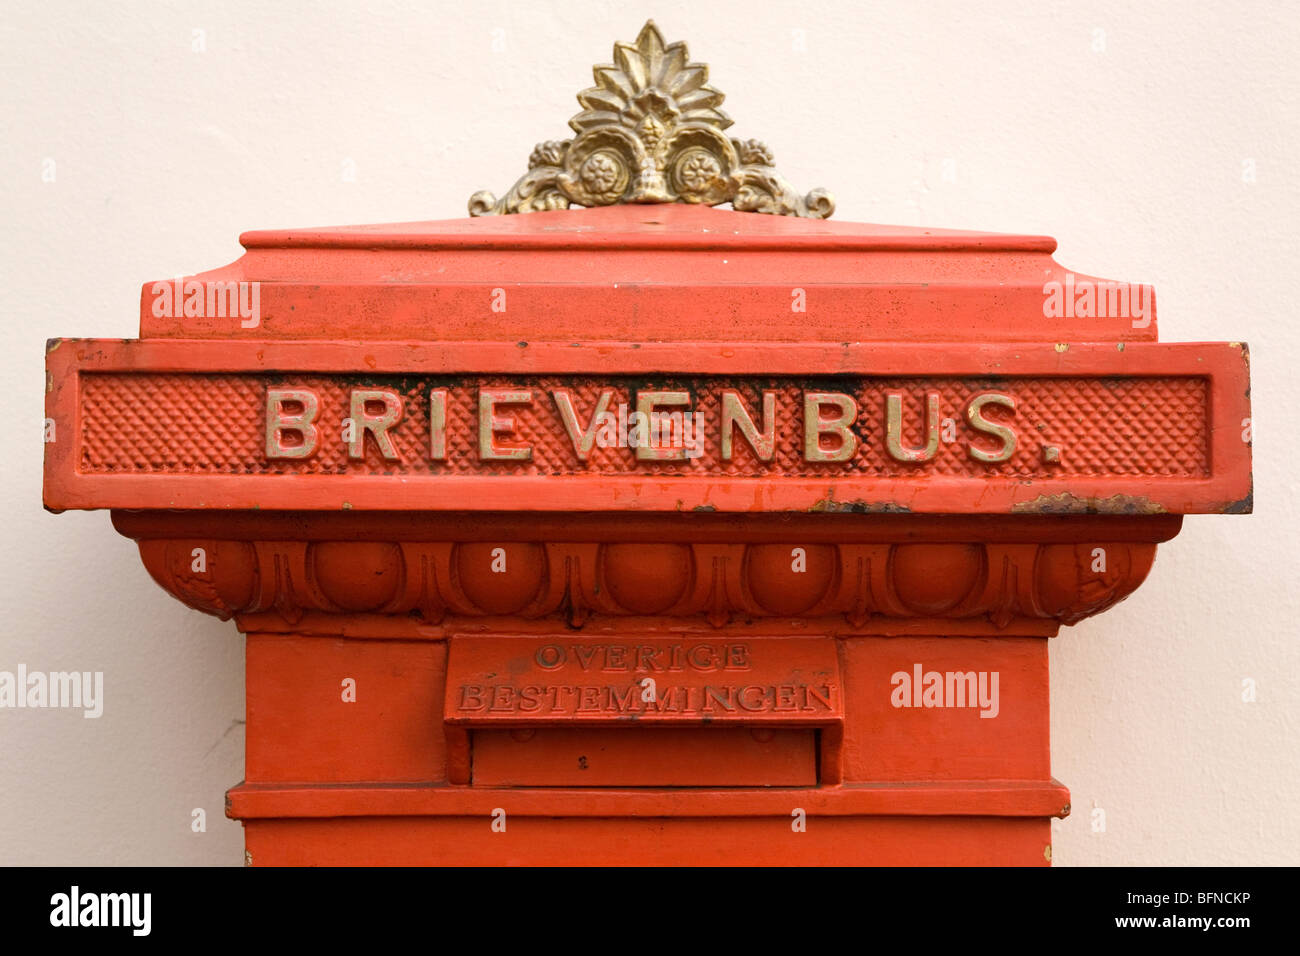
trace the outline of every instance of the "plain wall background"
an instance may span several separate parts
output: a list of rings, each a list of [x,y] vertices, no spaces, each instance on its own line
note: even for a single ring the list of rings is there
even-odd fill
[[[1300,837],[1293,799],[1299,781],[1294,416],[1300,412],[1296,325],[1300,15],[1294,5],[1265,3],[831,2],[262,3],[5,3],[0,22],[4,100],[0,439],[9,451],[0,485],[6,523],[0,569],[7,618],[0,630],[0,670],[104,670],[105,715],[88,721],[77,711],[0,710],[0,863],[139,864],[242,863],[242,829],[223,815],[223,790],[242,779],[243,642],[233,626],[188,610],[155,586],[105,513],[45,514],[40,503],[44,339],[54,336],[135,337],[142,282],[215,267],[236,258],[243,229],[462,217],[473,190],[508,190],[537,140],[565,137],[576,99],[616,40],[633,40],[647,16],[709,66],[738,136],[768,141],[785,176],[801,190],[825,185],[838,197],[836,219],[1053,234],[1068,269],[1156,286],[1163,340],[1245,340],[1252,345],[1256,511],[1251,517],[1190,516],[1133,598],[1051,643],[1053,773],[1073,790],[1074,815],[1054,824],[1056,864],[1294,864]],[[191,832],[192,809],[206,810],[207,832]],[[1243,679],[1257,681],[1257,701],[1242,701]],[[1094,808],[1105,811],[1105,832],[1093,832]]]

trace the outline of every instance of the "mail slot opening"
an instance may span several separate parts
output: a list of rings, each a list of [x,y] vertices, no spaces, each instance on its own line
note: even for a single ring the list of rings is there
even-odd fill
[[[543,727],[471,731],[472,784],[476,786],[690,787],[817,786],[818,731],[814,730],[755,727],[706,728],[565,728]]]

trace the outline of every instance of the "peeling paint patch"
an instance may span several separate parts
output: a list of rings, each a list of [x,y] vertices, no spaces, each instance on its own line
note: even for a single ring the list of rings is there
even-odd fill
[[[1253,488],[1252,491],[1240,500],[1228,503],[1220,509],[1220,513],[1227,514],[1248,514],[1253,513]]]
[[[1146,497],[1117,494],[1109,498],[1080,498],[1067,492],[1056,495],[1043,495],[1030,501],[1016,503],[1011,510],[1013,514],[1166,514],[1166,508]]]
[[[832,496],[815,503],[808,511],[812,513],[845,513],[868,514],[895,513],[910,513],[910,508],[893,502],[870,502],[860,499],[848,501],[836,501]]]

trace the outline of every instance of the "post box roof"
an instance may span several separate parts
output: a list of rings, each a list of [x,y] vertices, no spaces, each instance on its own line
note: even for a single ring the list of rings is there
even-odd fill
[[[1056,240],[1045,236],[887,225],[792,217],[768,216],[698,205],[666,204],[613,206],[550,211],[521,216],[476,217],[434,221],[297,229],[247,231],[240,238],[245,248],[367,248],[436,249],[485,243],[494,247],[539,249],[613,247],[714,249],[731,248],[843,251],[1003,251],[1054,252]]]
[[[1151,287],[1111,282],[1071,272],[1051,259],[1057,244],[1051,237],[882,225],[765,215],[686,204],[625,205],[413,223],[254,231],[240,237],[248,253],[229,266],[192,277],[197,283],[259,283],[262,315],[258,337],[404,340],[653,341],[908,341],[1107,342],[1156,340]],[[158,316],[159,281],[143,286],[141,331],[144,337],[223,337],[230,324],[175,309]],[[1141,321],[1099,309],[1052,315],[1052,289],[1072,289],[1075,283],[1144,296],[1150,308]]]

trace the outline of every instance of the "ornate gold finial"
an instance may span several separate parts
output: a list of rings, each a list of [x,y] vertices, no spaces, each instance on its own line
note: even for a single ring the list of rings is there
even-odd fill
[[[533,149],[527,171],[500,201],[489,191],[476,192],[469,201],[470,216],[479,216],[631,203],[700,203],[712,206],[730,201],[735,210],[826,219],[835,210],[831,194],[819,188],[802,197],[774,170],[772,153],[762,141],[729,139],[722,133],[733,121],[719,108],[725,95],[707,84],[707,65],[688,62],[688,50],[682,41],[667,46],[652,19],[645,24],[634,45],[621,42],[614,44],[614,65],[594,66],[596,85],[577,95],[583,110],[568,122],[579,136],[571,140],[541,142]]]

